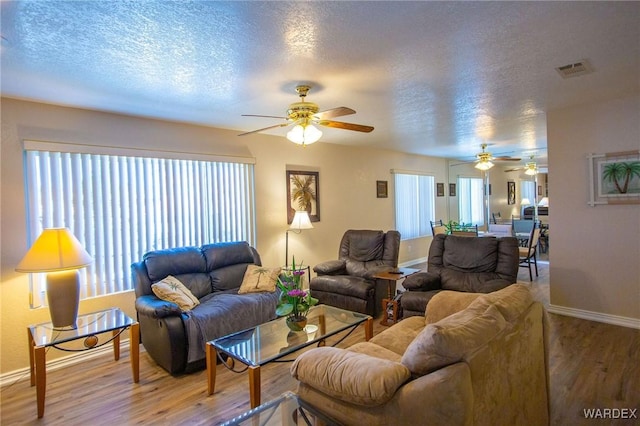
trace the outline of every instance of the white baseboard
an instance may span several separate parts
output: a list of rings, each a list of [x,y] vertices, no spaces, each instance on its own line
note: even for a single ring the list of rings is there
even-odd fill
[[[547,310],[551,313],[574,317],[593,321],[631,328],[640,329],[640,319],[626,317],[589,311],[550,304]]]
[[[46,362],[46,369],[47,373],[62,368],[74,365],[109,353],[113,360],[113,344],[106,344],[106,345],[90,350],[79,352],[75,352],[70,355],[54,359]],[[0,387],[2,387],[13,384],[20,380],[24,379],[29,380],[30,370],[28,367],[0,375]],[[120,345],[120,351],[129,347],[129,339],[122,339]],[[140,353],[144,350],[141,344]]]

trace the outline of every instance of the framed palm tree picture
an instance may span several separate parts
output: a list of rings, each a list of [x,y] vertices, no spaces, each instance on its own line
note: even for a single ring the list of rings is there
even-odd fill
[[[632,204],[636,204],[640,203],[640,151],[629,151],[627,152],[621,152],[601,154],[593,154],[588,156],[591,162],[591,176],[593,180],[593,184],[590,194],[590,198],[589,205],[604,204],[618,204],[623,203]]]
[[[316,222],[320,221],[319,184],[319,172],[301,171],[293,171],[289,170],[286,172],[287,180],[287,223],[291,224],[296,211],[307,211],[309,215],[311,222]]]

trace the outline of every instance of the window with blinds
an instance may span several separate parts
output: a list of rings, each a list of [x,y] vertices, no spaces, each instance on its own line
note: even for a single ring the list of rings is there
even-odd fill
[[[32,243],[46,227],[68,227],[95,260],[91,265],[81,270],[81,299],[131,290],[130,264],[141,259],[144,253],[153,250],[184,246],[198,246],[213,242],[246,241],[255,245],[254,159],[241,162],[210,160],[209,156],[180,155],[173,153],[155,153],[179,158],[144,157],[143,151],[117,149],[117,154],[101,154],[82,152],[82,146],[25,142],[25,169],[26,177],[28,245]],[[32,305],[36,307],[44,304],[44,278],[32,273]],[[96,147],[85,147],[87,151],[96,151]]]
[[[463,224],[469,224],[481,226],[484,225],[484,190],[482,178],[460,177],[458,181],[459,222]]]
[[[435,196],[434,192],[435,182],[434,176],[394,171],[395,201],[395,211],[396,229],[400,232],[402,240],[423,237],[431,235],[431,230],[430,221],[434,221],[435,211]]]

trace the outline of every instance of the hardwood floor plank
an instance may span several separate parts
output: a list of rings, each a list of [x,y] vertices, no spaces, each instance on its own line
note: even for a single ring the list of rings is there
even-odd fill
[[[48,372],[44,418],[37,420],[35,387],[31,387],[28,372],[18,381],[1,389],[0,420],[1,425],[188,425],[215,425],[249,410],[249,381],[247,372],[239,374],[231,372],[221,364],[217,365],[215,393],[207,397],[207,377],[204,371],[173,377],[156,365],[141,347],[140,360],[140,383],[133,384],[128,348],[123,350],[119,361],[114,362],[112,352],[75,365]],[[551,329],[550,345],[551,399],[552,425],[619,425],[640,424],[639,419],[585,420],[583,410],[593,408],[636,408],[636,417],[640,415],[640,330],[549,314]],[[261,402],[273,400],[286,390],[295,391],[297,383],[289,374],[290,363],[272,363],[261,368]],[[539,269],[540,276],[530,283],[527,269],[521,268],[518,282],[528,285],[536,299],[548,305],[548,264],[540,263]],[[338,346],[345,347],[364,340],[364,329],[361,327]],[[377,318],[374,322],[374,335],[384,329]]]

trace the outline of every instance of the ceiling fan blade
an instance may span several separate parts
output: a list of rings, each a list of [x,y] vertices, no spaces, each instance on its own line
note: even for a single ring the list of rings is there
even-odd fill
[[[251,131],[240,134],[237,136],[243,136],[268,130],[280,127],[284,127],[293,124],[293,122],[291,123],[283,123],[267,127]]]
[[[337,117],[354,114],[357,112],[351,108],[345,107],[338,107],[320,112],[314,114],[314,118],[316,118],[320,120],[324,120]]]
[[[286,117],[278,116],[262,115],[246,114],[242,114],[242,116],[253,117],[258,117],[271,118],[282,119],[286,119]]]
[[[369,126],[356,124],[336,121],[328,120],[321,120],[317,122],[320,125],[333,128],[338,128],[348,130],[358,131],[367,133],[373,131],[375,127]]]
[[[511,172],[521,170],[525,168],[522,167],[515,167],[517,168],[513,168],[504,170],[504,172]]]
[[[503,156],[499,157],[493,157],[493,160],[498,161],[521,161],[521,158]]]

